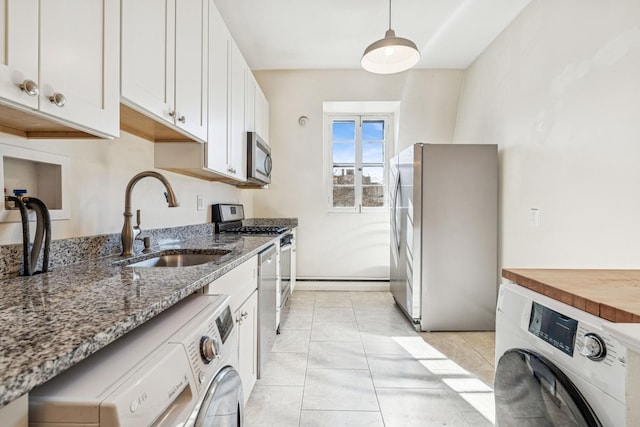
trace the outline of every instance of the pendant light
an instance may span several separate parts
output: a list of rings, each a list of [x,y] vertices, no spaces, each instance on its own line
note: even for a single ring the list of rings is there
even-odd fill
[[[411,68],[420,60],[420,53],[414,43],[406,38],[396,37],[394,30],[391,29],[391,0],[389,0],[389,28],[386,32],[384,38],[376,41],[367,47],[361,60],[361,66],[367,71],[378,74],[391,74],[401,72]]]

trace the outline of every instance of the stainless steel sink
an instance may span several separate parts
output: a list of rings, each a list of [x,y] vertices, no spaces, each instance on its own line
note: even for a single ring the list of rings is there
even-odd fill
[[[151,258],[127,264],[128,267],[182,267],[198,265],[217,260],[232,251],[228,250],[222,250],[220,249],[213,252],[197,253],[176,253],[164,254]]]

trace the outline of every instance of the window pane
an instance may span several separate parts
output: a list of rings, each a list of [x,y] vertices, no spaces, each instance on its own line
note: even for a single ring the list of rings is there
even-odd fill
[[[362,163],[384,163],[384,142],[364,142],[362,145]]]
[[[353,141],[355,138],[355,121],[333,121],[333,141]]]
[[[380,185],[380,186],[363,186],[362,203],[362,207],[380,207],[384,206],[384,186]]]
[[[373,184],[380,185],[384,185],[384,170],[382,166],[368,166],[362,168],[362,185],[369,185]]]
[[[355,192],[354,187],[333,187],[333,207],[355,207]]]
[[[333,163],[355,163],[355,143],[333,142]]]
[[[333,186],[345,185],[349,185],[353,186],[355,181],[354,178],[354,167],[339,167],[333,166]]]
[[[363,121],[362,130],[362,136],[364,141],[384,141],[384,121],[379,120],[377,121]]]

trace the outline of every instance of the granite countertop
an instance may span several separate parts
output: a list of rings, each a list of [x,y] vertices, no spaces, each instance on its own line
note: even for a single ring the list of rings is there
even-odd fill
[[[510,269],[503,269],[502,276],[518,284],[599,317],[617,323],[640,323],[640,270],[621,270],[561,269]]]
[[[28,277],[23,276],[1,279],[0,318],[2,329],[0,336],[0,408],[99,350],[253,256],[279,238],[279,236],[248,236],[215,234],[160,246],[157,251],[173,249],[227,249],[232,251],[213,262],[195,266],[172,268],[135,268],[113,264],[123,259],[117,255],[56,268],[47,273]]]

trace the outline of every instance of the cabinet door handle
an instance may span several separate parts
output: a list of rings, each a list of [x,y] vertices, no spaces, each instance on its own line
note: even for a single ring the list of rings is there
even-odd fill
[[[21,90],[29,96],[35,96],[39,95],[39,89],[37,83],[31,80],[27,79],[26,79],[19,85],[18,85]]]
[[[66,103],[66,99],[64,95],[60,93],[56,92],[51,96],[49,98],[50,102],[52,103],[58,107],[64,107]]]
[[[177,113],[176,110],[172,110],[167,114],[171,117],[175,117]]]
[[[185,122],[186,124],[186,118],[185,116],[181,116],[177,118],[178,121],[184,124]]]
[[[247,313],[246,311],[242,313],[241,316],[241,320],[245,320],[248,316],[248,311]]]

